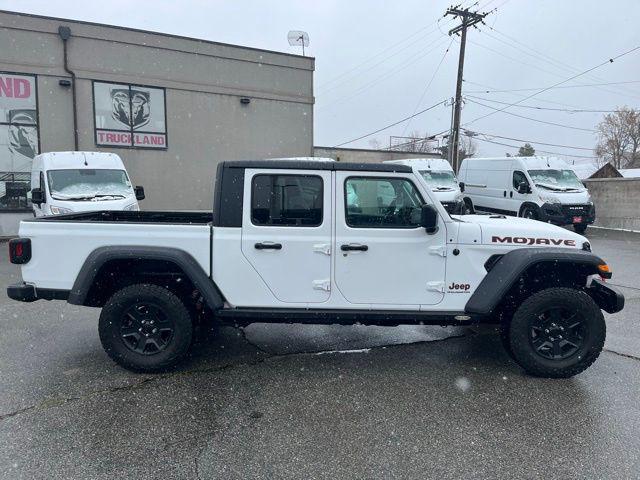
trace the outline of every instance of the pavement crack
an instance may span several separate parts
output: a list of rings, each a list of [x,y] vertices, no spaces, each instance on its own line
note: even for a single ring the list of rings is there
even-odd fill
[[[0,421],[25,413],[36,408],[35,404],[30,406],[16,410],[15,411],[0,415]]]
[[[246,342],[262,353],[266,355],[268,359],[287,358],[285,357],[312,355],[342,353],[342,351],[334,349],[328,350],[307,350],[282,353],[277,353],[271,352],[256,344],[248,338],[243,328],[241,328],[241,334]],[[400,348],[412,345],[429,344],[437,343],[449,340],[466,337],[468,333],[463,333],[431,340],[421,340],[412,342],[400,343],[394,343],[378,345],[363,348],[363,350],[372,351],[396,348]]]
[[[640,361],[640,357],[629,354],[619,352],[614,350],[604,348],[603,351],[617,355],[623,357],[631,359],[638,361]]]
[[[247,338],[244,329],[240,329],[242,335],[246,342],[256,348],[256,350],[264,355],[253,360],[236,363],[228,363],[211,367],[199,368],[149,376],[128,384],[115,386],[92,391],[76,396],[48,398],[38,403],[4,414],[0,415],[0,422],[26,413],[45,410],[64,405],[68,403],[87,399],[104,394],[134,391],[148,386],[157,385],[163,380],[224,371],[232,369],[258,365],[268,360],[311,355],[340,353],[339,350],[300,351],[277,354],[267,351]],[[414,342],[378,345],[377,346],[367,347],[368,351],[373,351],[396,348],[400,348],[412,345],[431,344],[466,337],[466,333],[432,340],[423,340]],[[628,356],[617,352],[611,352],[624,356]]]

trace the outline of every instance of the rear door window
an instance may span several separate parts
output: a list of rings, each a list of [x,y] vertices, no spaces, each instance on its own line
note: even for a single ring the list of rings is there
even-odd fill
[[[253,177],[252,182],[251,205],[251,219],[253,224],[259,226],[291,226],[312,227],[321,225],[323,220],[323,180],[320,176],[305,175],[259,174]]]

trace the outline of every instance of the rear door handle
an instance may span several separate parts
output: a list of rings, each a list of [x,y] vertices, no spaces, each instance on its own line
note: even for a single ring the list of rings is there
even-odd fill
[[[340,247],[342,251],[368,251],[368,246],[366,245],[354,244],[344,244]]]
[[[282,244],[278,243],[264,242],[262,243],[257,243],[254,245],[255,249],[262,250],[270,249],[277,250],[281,250],[282,248]]]

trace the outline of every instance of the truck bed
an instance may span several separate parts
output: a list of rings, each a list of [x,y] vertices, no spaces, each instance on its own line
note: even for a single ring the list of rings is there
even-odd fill
[[[192,224],[205,225],[212,222],[213,216],[212,212],[186,211],[97,211],[91,212],[73,213],[64,215],[43,217],[28,221],[47,222],[70,222],[93,223],[97,222],[106,223],[145,223],[178,224]]]
[[[38,287],[62,290],[70,290],[84,262],[93,251],[101,247],[115,246],[120,247],[153,247],[176,248],[186,251],[196,260],[206,274],[210,276],[211,266],[211,250],[212,212],[101,211],[37,218],[22,221],[20,225],[20,237],[30,238],[33,252],[33,259],[22,267],[23,280],[28,283],[37,283]]]

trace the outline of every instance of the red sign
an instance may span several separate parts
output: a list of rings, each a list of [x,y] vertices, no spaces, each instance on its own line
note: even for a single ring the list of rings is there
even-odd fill
[[[115,131],[97,131],[97,141],[98,145],[120,146],[130,146],[154,148],[166,148],[166,138],[165,134],[145,133],[134,133]]]
[[[4,76],[0,75],[0,97],[20,99],[30,98],[31,94],[31,84],[28,79],[9,76]]]

